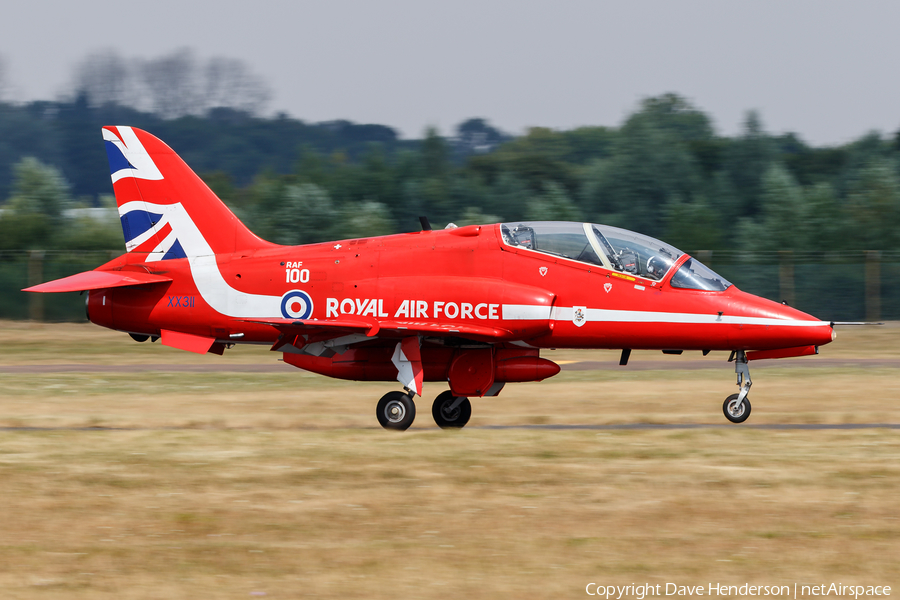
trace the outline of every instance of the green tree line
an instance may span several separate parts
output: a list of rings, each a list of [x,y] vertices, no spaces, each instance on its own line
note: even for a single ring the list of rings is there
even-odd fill
[[[842,146],[814,148],[793,134],[769,135],[757,115],[749,112],[741,133],[732,137],[716,134],[709,117],[681,96],[669,94],[643,100],[619,127],[585,127],[564,131],[536,127],[517,137],[505,135],[481,119],[470,119],[445,136],[430,128],[420,140],[401,140],[390,127],[342,122],[310,124],[282,115],[267,119],[231,108],[210,109],[206,114],[167,119],[114,104],[93,105],[84,94],[68,101],[0,107],[0,249],[55,248],[107,249],[123,247],[117,221],[84,209],[112,206],[108,167],[98,128],[107,123],[129,124],[149,130],[172,146],[258,235],[277,243],[294,244],[416,230],[419,215],[427,215],[436,226],[518,220],[584,220],[620,226],[661,238],[685,250],[833,252],[900,249],[900,139],[870,133]]]

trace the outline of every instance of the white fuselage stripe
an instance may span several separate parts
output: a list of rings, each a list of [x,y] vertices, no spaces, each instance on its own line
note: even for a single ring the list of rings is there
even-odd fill
[[[502,307],[502,320],[546,320],[550,318],[551,310],[551,306],[533,305],[522,305],[504,304]]]
[[[785,319],[762,317],[648,311],[616,310],[587,308],[585,312],[586,322],[593,322],[695,324],[717,324],[810,327],[828,326],[829,322],[823,321]],[[502,305],[503,320],[532,320],[549,319],[555,321],[572,321],[574,317],[574,307],[549,307],[538,305]]]
[[[261,318],[282,316],[281,309],[281,297],[247,293],[235,289],[226,282],[220,271],[213,251],[181,204],[160,205],[139,201],[134,201],[122,205],[119,209],[120,216],[134,210],[150,211],[164,215],[152,229],[158,232],[166,222],[171,223],[172,231],[147,258],[147,262],[159,260],[177,238],[187,256],[194,282],[201,297],[213,309],[221,314],[236,318]]]

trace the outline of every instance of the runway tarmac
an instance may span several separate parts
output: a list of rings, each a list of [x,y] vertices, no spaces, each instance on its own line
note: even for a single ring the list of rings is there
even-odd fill
[[[294,371],[294,367],[280,361],[268,363],[233,363],[211,362],[207,364],[139,364],[114,365],[78,364],[0,365],[0,374],[94,373],[155,372],[189,373],[218,372],[245,373],[282,373]],[[634,360],[624,367],[613,361],[587,361],[567,362],[560,365],[563,371],[588,371],[592,370],[611,371],[688,370],[734,368],[731,364],[719,358],[704,359]],[[773,360],[750,363],[753,369],[785,368],[817,369],[838,368],[860,368],[865,369],[888,368],[900,368],[900,359],[862,359],[814,358],[788,361]]]
[[[64,373],[111,374],[138,373],[229,373],[289,374],[297,372],[295,368],[277,359],[270,362],[248,363],[233,363],[221,361],[211,361],[207,364],[81,364],[69,363],[32,365],[0,365],[0,374],[37,375]],[[740,428],[793,431],[806,430],[833,430],[900,429],[900,423],[837,423],[825,424],[803,423],[756,424],[702,423],[650,423],[635,422],[610,424],[563,424],[471,425],[466,429],[513,430],[574,430],[597,431],[729,429]],[[717,357],[681,359],[677,357],[649,360],[632,360],[627,366],[620,366],[617,361],[592,361],[560,362],[563,371],[646,371],[732,370],[733,366],[725,361],[723,355]],[[830,369],[900,369],[900,359],[848,358],[809,357],[801,360],[781,361],[775,360],[754,362],[751,368]],[[2,432],[85,431],[157,431],[194,429],[191,427],[101,427],[91,426],[69,427],[21,427],[0,427]],[[226,429],[256,430],[256,427]],[[347,428],[335,426],[334,430]],[[372,430],[381,430],[376,425]]]
[[[900,424],[896,423],[803,424],[740,424],[683,423],[673,424],[639,423],[626,423],[622,424],[536,424],[467,426],[465,430],[572,430],[603,431],[640,430],[684,430],[745,428],[759,430],[856,430],[881,429],[900,430]],[[43,432],[66,431],[97,432],[139,431],[196,431],[196,427],[100,427],[94,426],[72,427],[24,427],[0,427],[0,432]],[[299,431],[315,431],[355,429],[381,431],[381,426],[351,428],[347,427],[325,428],[290,428]],[[263,431],[260,427],[229,427],[224,429],[239,431]],[[420,432],[424,430],[414,429],[410,432]],[[441,432],[437,429],[433,429],[436,434]],[[217,429],[211,426],[203,429]]]

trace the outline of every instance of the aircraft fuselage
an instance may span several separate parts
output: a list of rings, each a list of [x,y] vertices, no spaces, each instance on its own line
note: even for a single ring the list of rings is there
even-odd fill
[[[672,288],[667,279],[653,281],[597,266],[525,249],[507,247],[500,241],[498,226],[473,226],[445,231],[431,231],[263,250],[245,255],[216,256],[214,262],[188,258],[144,263],[140,254],[129,253],[102,268],[144,269],[174,278],[168,286],[115,288],[90,295],[89,312],[92,322],[117,330],[154,335],[168,328],[231,343],[273,343],[279,332],[252,319],[274,316],[262,312],[278,304],[284,318],[301,317],[306,321],[353,317],[364,319],[500,328],[532,348],[574,348],[716,350],[758,350],[826,344],[833,339],[830,325],[797,310],[738,290],[734,285],[721,292]],[[307,294],[312,306],[305,315],[292,314],[285,296],[294,290]],[[221,273],[221,280],[207,275],[212,269]]]

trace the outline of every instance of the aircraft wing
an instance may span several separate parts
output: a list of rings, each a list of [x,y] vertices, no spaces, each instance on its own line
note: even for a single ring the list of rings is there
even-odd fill
[[[353,318],[344,318],[324,320],[306,320],[273,318],[274,319],[247,319],[246,322],[269,325],[276,328],[284,335],[283,340],[290,340],[293,336],[317,332],[333,332],[336,336],[346,333],[364,333],[368,338],[380,334],[386,337],[404,337],[414,335],[423,335],[443,337],[463,337],[480,341],[497,342],[514,339],[514,333],[506,329],[472,324],[438,324],[418,322]],[[277,350],[279,342],[273,349]]]
[[[129,271],[89,271],[26,288],[21,291],[50,293],[83,291],[119,287],[143,285],[171,282],[173,278],[143,272]]]

